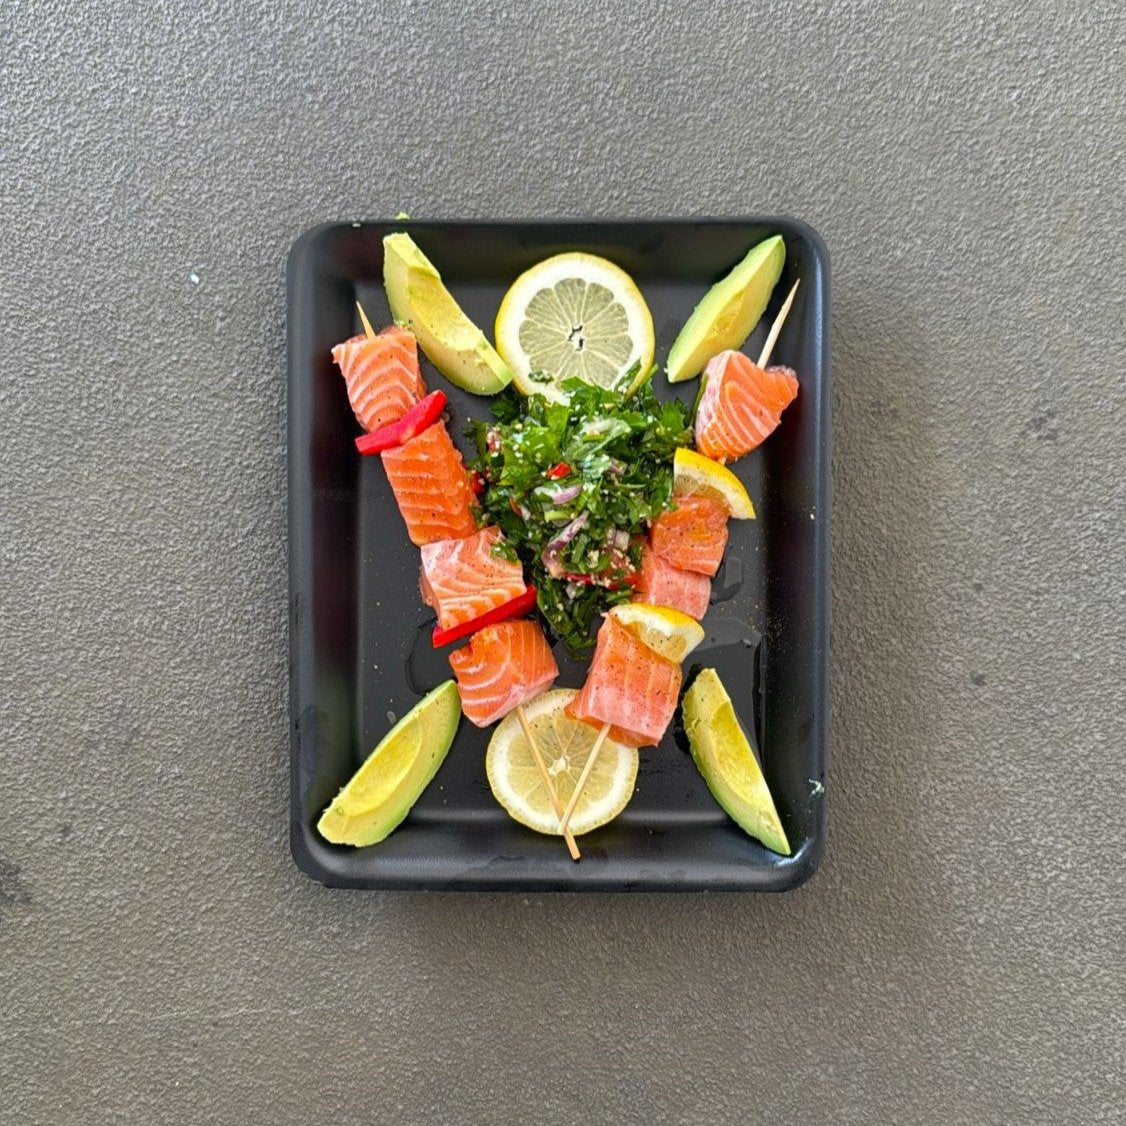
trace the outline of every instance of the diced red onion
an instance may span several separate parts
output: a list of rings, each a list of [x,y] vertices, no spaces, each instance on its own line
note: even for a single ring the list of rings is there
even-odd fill
[[[577,498],[582,493],[582,483],[577,483],[572,485],[552,491],[549,495],[553,504],[565,504]]]
[[[556,578],[562,577],[565,571],[559,561],[558,555],[561,549],[571,542],[586,524],[590,515],[586,511],[573,520],[550,542],[541,555],[542,560],[549,573]]]
[[[571,542],[588,521],[589,513],[584,511],[567,525],[549,544],[547,548],[557,550]]]

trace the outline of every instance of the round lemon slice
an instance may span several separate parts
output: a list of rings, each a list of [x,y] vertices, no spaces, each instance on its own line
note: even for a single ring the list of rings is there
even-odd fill
[[[607,389],[618,385],[628,371],[636,365],[639,380],[647,376],[656,351],[652,315],[638,287],[623,269],[603,258],[579,251],[555,255],[533,266],[517,278],[502,300],[494,327],[497,350],[512,372],[517,390],[526,395],[538,393],[559,402],[566,399],[558,384],[574,376]]]
[[[559,821],[515,712],[502,719],[489,742],[486,758],[486,774],[495,798],[513,819],[537,832],[559,836]],[[567,806],[599,732],[597,728],[568,716],[565,709],[578,693],[570,688],[548,691],[525,705],[525,715],[563,808]],[[635,788],[639,759],[637,750],[606,738],[568,826],[576,836],[592,831],[617,817],[629,802]]]
[[[608,613],[620,624],[635,634],[641,642],[664,658],[679,664],[704,640],[705,632],[702,626],[694,619],[678,610],[641,603],[627,603],[612,607]]]
[[[674,495],[711,494],[718,495],[726,505],[732,518],[739,519],[754,519],[755,515],[752,501],[744,486],[733,472],[719,463],[693,450],[681,447],[676,450],[674,458]]]

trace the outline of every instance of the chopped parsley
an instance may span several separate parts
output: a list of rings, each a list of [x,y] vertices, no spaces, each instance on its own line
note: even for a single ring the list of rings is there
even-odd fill
[[[476,442],[477,456],[471,466],[484,488],[479,500],[482,523],[499,525],[508,541],[501,548],[522,562],[538,591],[538,609],[575,656],[593,647],[592,625],[603,611],[630,598],[641,551],[641,538],[652,520],[671,505],[674,451],[691,440],[687,409],[680,401],[658,402],[647,380],[629,392],[636,369],[624,375],[616,389],[607,390],[571,378],[560,386],[570,396],[567,403],[554,403],[537,394],[525,399],[509,389],[493,402],[494,423],[475,421],[466,433]]]

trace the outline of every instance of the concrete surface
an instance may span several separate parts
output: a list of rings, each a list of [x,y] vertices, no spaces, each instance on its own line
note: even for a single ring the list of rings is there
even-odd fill
[[[8,3],[4,6],[0,128],[0,1117],[5,1123],[608,1122],[1112,1123],[1124,1107],[1123,840],[1126,394],[1124,390],[1123,8],[1116,4],[926,5],[495,5],[187,4]],[[328,893],[297,873],[288,855],[283,259],[293,237],[322,219],[386,215],[404,207],[420,217],[792,212],[820,229],[833,253],[835,394],[832,753],[828,863],[812,883],[786,897],[440,897]]]

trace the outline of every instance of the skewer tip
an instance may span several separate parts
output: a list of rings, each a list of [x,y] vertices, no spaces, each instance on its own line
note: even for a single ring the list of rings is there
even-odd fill
[[[779,311],[772,325],[766,341],[760,354],[757,365],[760,368],[764,368],[769,360],[775,344],[788,315],[800,283],[800,277],[794,283]]]
[[[359,300],[356,300],[355,305],[364,330],[365,334],[368,339],[374,339],[376,334]]]

